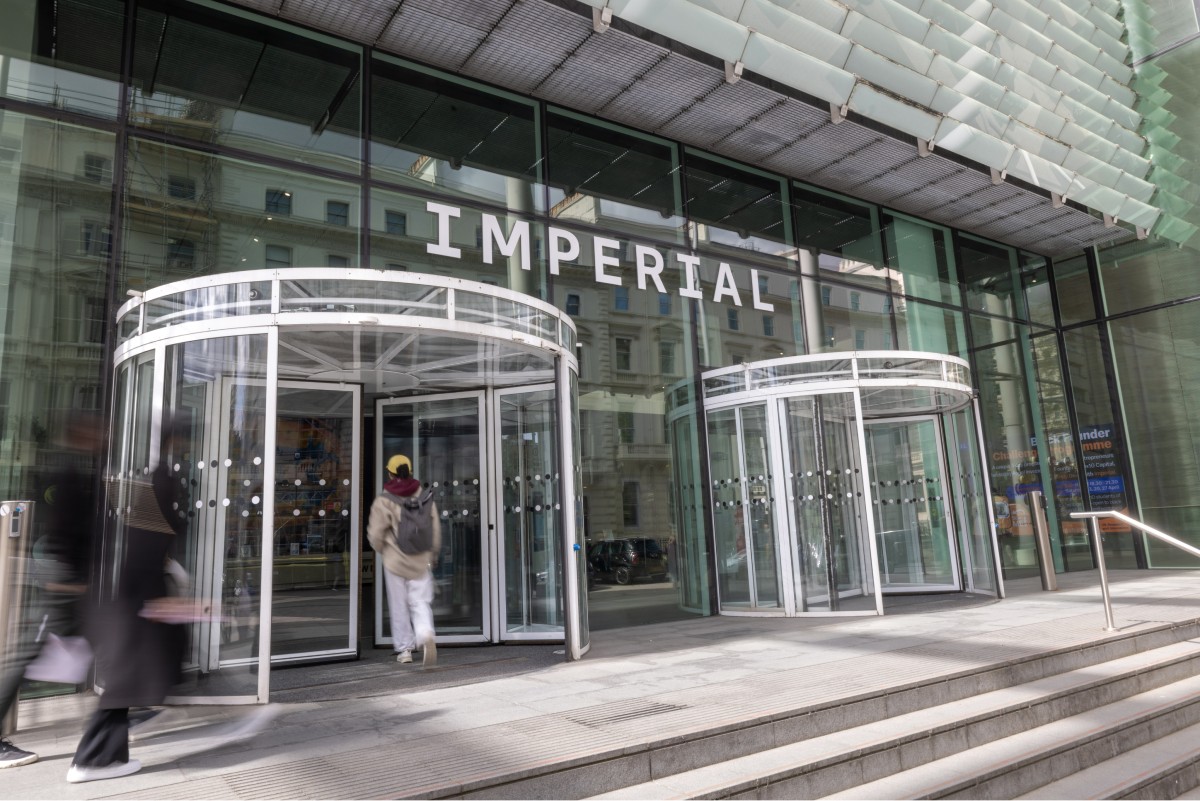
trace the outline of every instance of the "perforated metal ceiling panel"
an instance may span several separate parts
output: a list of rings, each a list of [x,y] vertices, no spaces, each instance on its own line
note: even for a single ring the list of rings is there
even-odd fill
[[[872,123],[860,123],[854,112],[838,126],[832,123],[828,106],[747,78],[730,84],[718,62],[700,60],[670,41],[630,25],[596,33],[587,7],[572,0],[341,0],[336,4],[311,0],[236,0],[242,5],[375,46],[387,52],[474,77],[499,86],[709,150],[795,178],[1047,255],[1070,255],[1091,244],[1132,238],[1134,233],[1122,227],[1107,227],[1099,217],[1071,204],[1054,208],[1048,193],[1007,182],[996,186],[983,166],[946,158],[937,149],[925,158],[918,157],[915,137]]]

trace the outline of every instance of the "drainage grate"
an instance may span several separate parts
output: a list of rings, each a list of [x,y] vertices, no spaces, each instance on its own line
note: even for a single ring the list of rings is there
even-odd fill
[[[686,709],[686,706],[653,702],[647,702],[643,700],[634,700],[599,708],[589,714],[569,714],[567,719],[585,726],[600,726],[613,723],[643,718]]]

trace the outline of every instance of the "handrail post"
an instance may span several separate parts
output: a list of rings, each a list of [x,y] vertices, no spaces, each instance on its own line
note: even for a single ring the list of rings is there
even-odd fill
[[[1106,566],[1103,551],[1103,546],[1098,518],[1092,515],[1089,519],[1089,528],[1095,557],[1099,572],[1101,589],[1105,612],[1107,631],[1116,631],[1111,603]]]
[[[1058,587],[1052,550],[1049,537],[1049,528],[1046,516],[1044,493],[1035,490],[1028,494],[1028,498],[1032,520],[1034,524],[1036,549],[1040,565],[1042,587],[1044,591],[1056,591]]]

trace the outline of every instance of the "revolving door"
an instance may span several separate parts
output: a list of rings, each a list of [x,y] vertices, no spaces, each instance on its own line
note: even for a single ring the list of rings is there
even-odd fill
[[[364,485],[364,475],[378,476],[380,453],[410,453],[417,476],[434,485],[445,531],[439,581],[446,589],[438,617],[439,639],[491,642],[527,637],[566,644],[567,658],[578,658],[588,649],[580,526],[574,503],[578,460],[570,458],[576,431],[574,330],[568,317],[540,300],[495,287],[433,276],[366,270],[291,269],[227,274],[162,286],[128,302],[119,313],[112,445],[106,477],[109,514],[103,541],[106,590],[115,593],[121,552],[147,498],[176,510],[187,522],[173,543],[173,556],[188,574],[189,615],[183,690],[175,702],[250,703],[267,701],[271,665],[354,658],[360,646],[363,578],[373,563],[364,549],[367,512],[378,487]],[[443,478],[426,436],[433,423],[401,419],[421,401],[485,397],[498,399],[495,429],[477,443],[476,453],[494,453],[496,460],[464,473],[452,464]],[[539,491],[507,502],[501,477],[536,472]],[[504,625],[482,615],[496,604],[500,587],[518,587],[526,603],[513,603]],[[462,480],[473,479],[477,497],[497,498],[496,506],[471,514]],[[495,542],[523,544],[517,559],[505,563]],[[504,428],[516,405],[523,415],[513,433]],[[507,433],[518,453],[490,446]],[[370,424],[377,432],[375,447],[363,441]],[[481,434],[478,405],[467,416]]]
[[[992,522],[968,369],[962,360],[937,354],[889,352],[770,360],[704,373],[703,411],[708,438],[714,565],[722,614],[883,614],[885,595],[956,591],[1002,594]],[[684,406],[672,414],[694,413]]]

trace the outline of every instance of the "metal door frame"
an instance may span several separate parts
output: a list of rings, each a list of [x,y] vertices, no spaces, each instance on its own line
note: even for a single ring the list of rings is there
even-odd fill
[[[331,657],[357,655],[359,630],[359,603],[361,583],[361,533],[363,525],[361,483],[361,471],[363,459],[362,436],[362,385],[339,382],[296,380],[279,380],[276,384],[276,422],[278,418],[278,389],[318,389],[350,394],[352,398],[351,493],[351,505],[349,527],[350,553],[350,582],[350,611],[347,648],[341,648],[275,656],[272,648],[272,664],[285,664],[318,660]],[[274,547],[274,520],[272,520],[270,542],[265,544]],[[273,592],[271,614],[275,612]],[[274,436],[279,436],[277,423]],[[278,443],[273,441],[273,447],[278,448]]]
[[[487,396],[489,390],[480,389],[457,392],[399,397],[380,397],[375,399],[375,458],[378,463],[373,498],[382,492],[384,472],[383,467],[383,419],[386,408],[475,398],[480,422],[479,433],[480,521],[481,623],[481,634],[436,634],[437,643],[468,643],[473,644],[498,642],[494,636],[494,611],[495,575],[492,568],[494,523],[494,487],[486,479],[489,474],[487,468],[491,463],[488,451],[491,443]],[[375,627],[374,644],[378,646],[393,645],[392,636],[382,636],[384,606],[386,602],[382,561],[375,559]],[[414,475],[419,475],[418,455],[414,453],[410,457],[413,461]]]
[[[554,430],[556,441],[553,445],[553,451],[558,462],[559,482],[563,481],[566,466],[563,455],[563,430],[566,422],[561,419],[561,410],[557,401],[559,388],[553,383],[487,390],[487,435],[490,445],[488,482],[491,518],[495,523],[487,532],[492,545],[490,569],[493,577],[493,629],[496,633],[495,642],[539,642],[558,643],[563,641],[568,627],[566,619],[570,612],[567,595],[569,585],[564,581],[559,584],[564,619],[562,632],[508,632],[506,627],[507,609],[504,518],[502,493],[498,480],[502,473],[501,436],[501,399],[506,396],[545,392],[551,393],[550,401],[556,424]],[[557,568],[563,577],[570,569],[566,563],[571,555],[563,547]],[[565,527],[568,518],[559,509],[560,529]],[[555,534],[555,540],[562,544],[564,531],[559,529]]]

